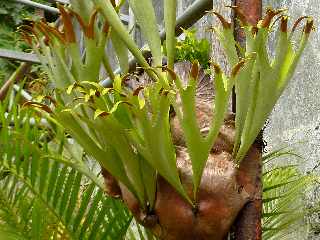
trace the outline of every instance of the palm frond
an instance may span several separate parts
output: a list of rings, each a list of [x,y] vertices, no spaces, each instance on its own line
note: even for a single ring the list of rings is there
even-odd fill
[[[65,160],[63,154],[64,146],[62,139],[58,152],[52,152],[52,148],[46,140],[47,130],[42,128],[37,124],[30,124],[30,111],[14,105],[9,113],[5,114],[8,105],[3,102],[0,106],[1,125],[0,137],[0,236],[5,235],[7,239],[121,239],[126,233],[132,217],[122,203],[104,195],[104,191],[94,176],[83,163]],[[56,155],[60,154],[60,158],[51,156]],[[58,143],[60,139],[55,139]]]
[[[267,164],[274,159],[283,156],[302,158],[300,156],[287,148],[284,148],[269,154],[264,158],[265,162],[264,166],[265,168],[263,176],[263,239],[267,240],[272,239],[287,239],[289,235],[298,231],[302,231],[306,232],[306,228],[307,224],[304,223],[305,217],[309,214],[310,210],[307,209],[304,201],[307,191],[311,189],[316,180],[317,176],[309,174],[303,174],[299,169],[299,165],[293,164],[292,165],[276,166],[269,169],[267,168]]]

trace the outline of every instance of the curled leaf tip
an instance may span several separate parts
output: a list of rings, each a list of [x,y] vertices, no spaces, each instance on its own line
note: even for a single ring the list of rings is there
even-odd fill
[[[177,80],[177,76],[175,72],[173,70],[166,66],[162,67],[162,70],[167,72],[174,81]]]
[[[288,16],[282,16],[281,18],[280,27],[280,31],[283,32],[287,32],[288,30]]]
[[[106,117],[111,114],[107,112],[100,109],[92,109],[95,110],[94,116],[94,120],[95,120],[99,117],[104,118],[102,117]]]
[[[305,19],[307,19],[310,17],[306,16],[301,16],[303,17],[299,17],[295,22],[293,25],[291,32],[294,33],[297,28],[301,22]]]
[[[42,110],[48,113],[53,113],[53,112],[47,105],[32,101],[28,101],[26,102],[21,106],[24,107],[28,107],[37,108]]]
[[[193,62],[190,73],[190,75],[193,79],[197,79],[199,74],[199,63],[200,62],[196,61],[194,62]]]
[[[133,95],[134,96],[138,96],[142,89],[143,91],[144,87],[142,86],[140,86],[134,90]]]
[[[22,38],[25,42],[31,46],[32,46],[32,34],[35,35],[36,35],[34,31],[33,27],[27,25],[23,25],[19,27],[18,26],[18,30],[20,33]]]
[[[275,10],[271,8],[268,8],[266,14],[266,15],[262,21],[261,27],[262,26],[264,28],[268,28],[270,25],[273,18],[279,14],[287,10],[285,9],[281,9]]]
[[[231,23],[228,22],[222,15],[217,12],[213,11],[211,11],[211,13],[217,16],[217,17],[220,21],[224,29],[230,29],[231,27]]]
[[[313,18],[309,17],[307,21],[306,25],[304,29],[304,31],[306,34],[310,34],[310,33],[314,28],[314,22]]]
[[[21,35],[23,40],[30,46],[32,46],[32,37],[28,34],[24,32],[22,32]]]
[[[241,61],[234,66],[232,70],[231,75],[233,78],[238,74],[240,70],[244,65],[246,61],[247,60],[243,59]]]
[[[239,18],[243,25],[247,26],[248,24],[247,18],[246,17],[244,13],[240,7],[232,5],[228,6],[225,6],[232,9],[235,11],[237,17]]]
[[[39,22],[35,24],[35,27],[43,34],[45,39],[45,43],[49,41],[50,41],[51,38],[50,37],[47,25],[42,22]]]
[[[49,26],[48,24],[42,21],[41,21],[36,24],[36,25],[39,30],[45,35],[45,39],[48,41],[52,39],[52,37],[54,37],[60,41],[60,42],[65,43],[64,33],[63,35],[57,28]]]
[[[59,12],[60,10],[61,18],[63,23],[64,29],[64,31],[66,42],[71,43],[77,42],[76,41],[76,36],[73,27],[73,25],[71,17],[72,13],[68,12],[63,6],[59,4],[58,6]]]
[[[220,67],[217,63],[211,62],[211,68],[212,66],[215,72],[215,74],[221,74],[222,72],[221,68]]]

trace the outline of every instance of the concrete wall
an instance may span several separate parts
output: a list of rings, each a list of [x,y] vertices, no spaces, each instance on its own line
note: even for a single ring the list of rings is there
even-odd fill
[[[320,40],[319,29],[312,33],[309,45],[306,50],[297,69],[296,74],[281,98],[272,115],[266,130],[266,139],[269,144],[269,148],[273,148],[294,143],[303,142],[295,146],[297,151],[305,157],[307,161],[304,164],[305,170],[311,170],[316,166],[320,159],[320,131],[319,127],[320,123],[320,71],[317,70],[320,68]],[[314,17],[318,28],[319,18],[320,2],[317,0],[267,0],[263,2],[265,6],[271,5],[278,8],[284,7],[289,9],[288,14],[291,16],[292,20],[305,15],[310,15]],[[275,42],[272,39],[271,44]]]
[[[320,73],[320,41],[319,20],[320,0],[263,0],[264,8],[270,5],[276,8],[288,8],[288,14],[293,20],[301,16],[309,15],[314,17],[316,25],[316,31],[312,33],[309,45],[306,50],[297,69],[296,73],[294,77],[278,103],[270,118],[270,121],[265,131],[265,138],[268,144],[268,150],[275,149],[295,143],[294,147],[296,151],[304,157],[304,160],[300,162],[304,171],[311,171],[318,166],[320,158]],[[319,189],[316,189],[310,196],[309,204],[319,201]],[[316,214],[312,220],[312,226],[319,223],[319,218]],[[320,239],[320,236],[313,235],[312,239]],[[274,44],[274,39],[272,39],[270,45]],[[285,159],[290,163],[293,159]],[[318,174],[320,169],[315,169]]]

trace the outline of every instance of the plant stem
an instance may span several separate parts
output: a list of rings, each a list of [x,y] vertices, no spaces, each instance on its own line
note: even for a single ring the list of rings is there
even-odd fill
[[[25,75],[30,69],[32,65],[33,64],[29,62],[25,62],[21,64],[17,69],[5,83],[1,88],[0,91],[0,102],[4,100],[10,88],[14,83],[18,83]]]

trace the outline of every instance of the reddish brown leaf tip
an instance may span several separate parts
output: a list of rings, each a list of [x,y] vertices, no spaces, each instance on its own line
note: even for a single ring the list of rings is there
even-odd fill
[[[284,11],[285,11],[284,9],[274,10],[270,8],[268,9],[267,10],[266,15],[262,21],[262,25],[260,25],[264,28],[268,28],[270,25],[273,18],[277,15],[283,12]]]
[[[191,69],[190,74],[191,77],[196,80],[198,79],[199,71],[199,65],[198,61],[194,61],[196,62],[193,62]]]
[[[23,32],[21,34],[22,39],[30,46],[32,46],[32,37],[30,35]]]
[[[303,16],[299,18],[295,21],[295,22],[292,28],[292,33],[295,32],[295,31],[299,25],[302,21],[303,20],[308,18],[308,16]]]
[[[52,111],[48,106],[37,102],[29,101],[27,102],[26,102],[21,106],[26,107],[31,107],[38,108],[42,110],[43,110],[48,113],[52,113]]]
[[[177,76],[175,72],[171,69],[166,66],[161,68],[163,69],[161,70],[168,72],[170,76],[172,79],[173,80],[177,80]]]
[[[241,60],[240,62],[236,64],[232,70],[231,75],[233,78],[239,73],[240,69],[244,66],[245,62],[245,60]]]
[[[280,27],[280,31],[283,32],[287,32],[288,30],[288,17],[286,16],[282,16],[281,18]]]
[[[103,32],[107,34],[108,32],[109,34],[110,27],[109,23],[106,21],[105,22],[103,28]]]
[[[73,27],[71,16],[72,14],[66,11],[64,7],[63,6],[59,4],[58,7],[59,10],[61,15],[61,18],[63,22],[64,27],[64,31],[66,42],[71,43],[77,42],[76,41],[76,36]]]
[[[224,29],[230,29],[231,27],[231,23],[230,23],[220,14],[214,11],[212,11],[213,14],[217,16],[221,23]]]
[[[57,106],[57,101],[52,97],[48,95],[47,95],[45,96],[44,97],[44,98],[49,100],[54,106]]]
[[[314,28],[314,21],[313,19],[309,17],[307,21],[306,26],[305,25],[304,31],[306,34],[310,34],[310,33]]]
[[[39,22],[35,24],[35,26],[44,36],[46,45],[50,40],[50,37],[49,32],[47,28],[47,25],[42,22]]]
[[[215,72],[215,74],[221,74],[222,72],[222,71],[219,65],[215,63],[211,63],[211,68],[212,66]]]
[[[90,39],[94,39],[94,26],[98,12],[99,11],[95,9],[93,13],[91,14],[89,23],[85,31],[86,36]]]
[[[133,96],[138,96],[142,89],[143,91],[144,87],[143,86],[139,86],[141,87],[136,88],[133,93]]]

